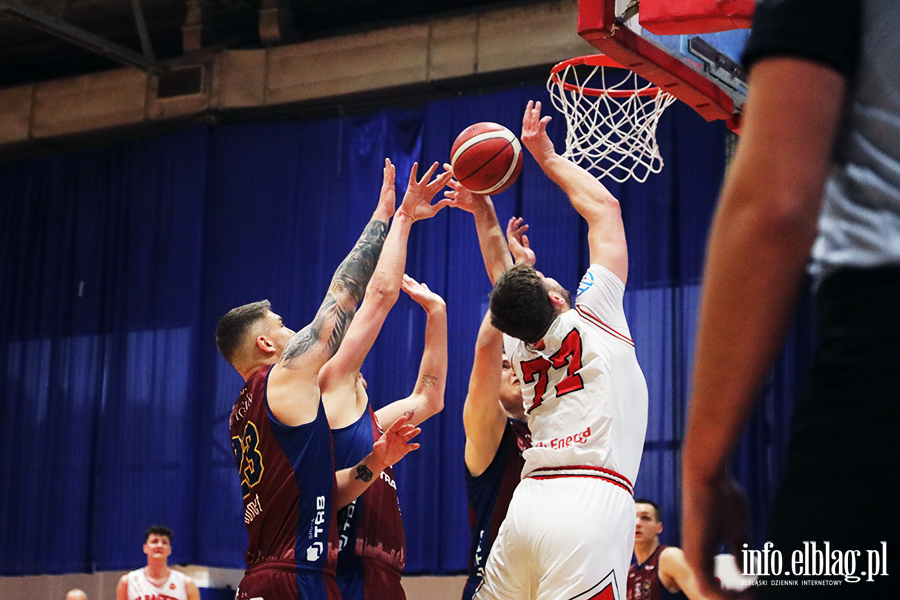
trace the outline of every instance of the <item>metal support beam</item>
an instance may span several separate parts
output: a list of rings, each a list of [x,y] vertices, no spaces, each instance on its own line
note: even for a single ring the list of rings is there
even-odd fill
[[[150,60],[155,60],[155,55],[153,51],[146,22],[141,4],[141,0],[132,0],[131,3],[136,25],[138,32],[144,57]]]
[[[159,75],[167,70],[158,63],[127,48],[42,12],[31,8],[13,0],[0,0],[0,13],[4,13],[25,23],[39,30],[125,65],[135,67],[143,71]]]

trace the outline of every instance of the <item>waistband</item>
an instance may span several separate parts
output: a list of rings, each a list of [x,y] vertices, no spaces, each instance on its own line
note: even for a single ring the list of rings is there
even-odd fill
[[[265,571],[276,571],[289,573],[313,575],[319,575],[325,577],[334,578],[336,569],[333,564],[327,562],[324,566],[311,565],[278,559],[271,559],[248,565],[245,571],[245,575],[253,574]]]
[[[623,489],[633,496],[633,485],[626,477],[612,470],[600,467],[584,465],[576,465],[574,466],[551,467],[537,468],[530,472],[526,477],[540,480],[570,477],[594,478],[603,480],[613,484]]]

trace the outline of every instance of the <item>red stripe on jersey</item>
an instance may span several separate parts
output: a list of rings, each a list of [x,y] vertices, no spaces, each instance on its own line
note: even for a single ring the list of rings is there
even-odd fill
[[[610,326],[606,324],[598,317],[592,313],[586,308],[582,306],[576,306],[575,311],[585,319],[616,338],[627,343],[632,346],[634,346],[634,341],[626,336],[620,333]]]

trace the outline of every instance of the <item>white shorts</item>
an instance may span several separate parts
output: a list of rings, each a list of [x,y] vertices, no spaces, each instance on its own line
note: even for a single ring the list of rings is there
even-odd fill
[[[523,479],[516,488],[507,514],[489,554],[483,584],[472,600],[588,600],[595,597],[624,600],[628,570],[633,551],[635,528],[635,507],[633,497],[628,491],[605,480],[587,477],[563,477],[554,479]]]

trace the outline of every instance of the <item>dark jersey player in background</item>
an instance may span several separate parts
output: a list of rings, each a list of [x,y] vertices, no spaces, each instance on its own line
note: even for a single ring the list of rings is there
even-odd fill
[[[636,561],[629,569],[627,583],[626,600],[707,600],[708,596],[701,594],[695,577],[687,563],[683,553],[678,547],[659,544],[659,536],[663,529],[661,510],[657,504],[647,499],[639,499],[635,501],[636,507],[636,518],[634,552]]]
[[[382,194],[376,210],[356,245],[336,271],[325,298],[312,322],[296,334],[285,326],[281,318],[270,310],[268,300],[233,308],[219,322],[216,333],[219,350],[246,382],[229,418],[232,444],[241,482],[249,543],[246,555],[247,569],[236,594],[238,599],[263,598],[267,600],[332,599],[340,597],[334,577],[337,549],[335,507],[346,504],[365,490],[383,470],[419,446],[408,441],[420,432],[402,417],[392,424],[357,468],[335,473],[330,430],[321,401],[317,379],[321,368],[338,349],[377,262],[394,208],[394,195]]]
[[[431,200],[446,184],[450,174],[443,174],[430,181],[437,167],[436,162],[420,180],[416,179],[417,165],[413,165],[406,193],[396,214],[362,304],[338,352],[323,368],[319,376],[323,403],[334,438],[336,468],[352,467],[372,450],[373,443],[380,435],[381,423],[389,423],[406,414],[409,424],[416,425],[443,409],[447,369],[447,321],[446,306],[442,298],[404,273],[408,240],[412,223],[433,216],[449,203],[446,199],[432,205]],[[343,600],[402,600],[405,595],[400,579],[405,563],[405,540],[393,471],[386,468],[364,494],[346,506],[338,504],[339,546],[337,580]],[[375,341],[388,314],[398,299],[401,288],[425,309],[427,316],[425,347],[415,385],[410,396],[389,403],[374,412],[369,400],[366,382],[360,373],[361,366]],[[383,196],[394,196],[394,167],[386,160]],[[360,476],[369,477],[364,471]]]
[[[520,481],[524,460],[522,453],[531,446],[531,435],[528,428],[519,380],[503,352],[503,335],[491,325],[488,311],[479,329],[463,416],[466,434],[465,457],[465,473],[471,537],[468,561],[468,575],[462,596],[463,600],[470,600],[481,583],[487,558],[507,511],[513,492]],[[535,257],[525,234],[529,227],[519,218],[511,218],[508,223],[505,241],[490,197],[471,193],[454,181],[447,195],[453,199],[455,206],[473,214],[482,254],[492,284],[514,261],[535,264]]]

